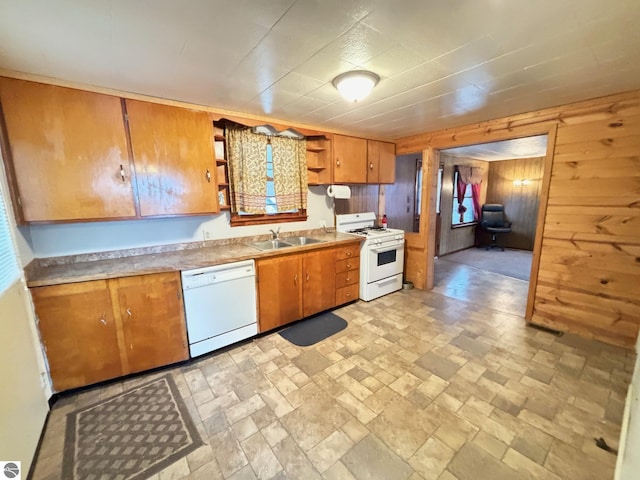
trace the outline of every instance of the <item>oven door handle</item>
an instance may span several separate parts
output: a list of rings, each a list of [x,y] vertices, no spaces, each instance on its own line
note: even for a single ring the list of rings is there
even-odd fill
[[[382,253],[403,248],[404,247],[404,243],[400,243],[396,244],[384,246],[383,246],[376,248],[371,248],[371,251],[375,253]]]

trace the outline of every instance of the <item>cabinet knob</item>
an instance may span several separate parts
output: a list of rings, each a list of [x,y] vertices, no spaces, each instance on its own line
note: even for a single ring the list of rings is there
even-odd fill
[[[206,171],[206,175],[205,175],[208,183],[212,182],[211,181],[211,174],[208,168]]]
[[[370,169],[373,169],[373,163],[370,163]]]
[[[353,256],[352,255],[352,251],[351,253],[350,251],[345,254],[349,257]]]
[[[123,166],[124,165],[120,165],[120,176],[122,181],[124,182],[126,181],[126,177],[125,172]]]
[[[340,166],[340,161],[338,158],[336,161],[336,165],[339,166]]]
[[[349,263],[347,263],[346,266],[347,268],[351,268],[351,264]]]
[[[346,279],[347,282],[350,282],[351,280],[350,276],[349,278],[348,276]]]

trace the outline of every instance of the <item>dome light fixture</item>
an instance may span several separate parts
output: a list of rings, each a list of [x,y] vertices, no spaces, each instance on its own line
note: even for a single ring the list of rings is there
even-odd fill
[[[342,73],[334,78],[332,82],[334,86],[345,99],[351,102],[357,102],[367,97],[379,81],[380,77],[376,74],[372,72],[363,70],[355,70]]]

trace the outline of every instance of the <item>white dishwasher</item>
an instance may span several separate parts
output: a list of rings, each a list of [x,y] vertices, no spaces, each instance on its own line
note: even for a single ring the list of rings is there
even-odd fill
[[[253,260],[243,261],[181,272],[183,293],[190,352],[191,357],[198,356],[253,336],[257,334],[257,318],[255,272],[255,264]]]

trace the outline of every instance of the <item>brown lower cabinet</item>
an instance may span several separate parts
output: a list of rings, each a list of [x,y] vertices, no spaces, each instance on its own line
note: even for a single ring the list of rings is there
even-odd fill
[[[35,306],[41,338],[46,351],[54,390],[58,392],[165,365],[188,359],[186,329],[179,272],[162,273],[33,288],[31,290]]]
[[[358,298],[358,270],[352,271],[356,290],[350,282],[349,286],[351,295],[347,296],[338,294],[343,290],[336,285],[337,261],[348,252],[353,260],[350,264],[359,265],[359,242],[349,247],[338,247],[257,260],[259,311],[259,332],[265,332]]]

